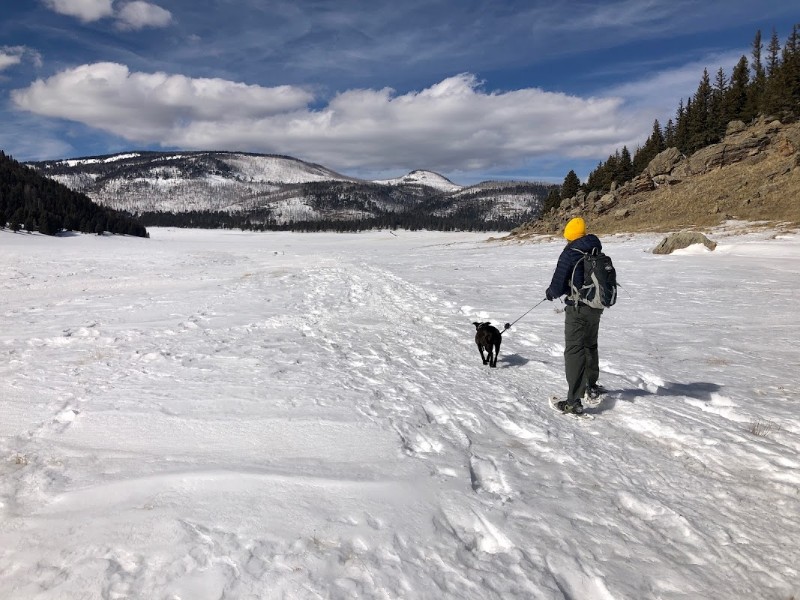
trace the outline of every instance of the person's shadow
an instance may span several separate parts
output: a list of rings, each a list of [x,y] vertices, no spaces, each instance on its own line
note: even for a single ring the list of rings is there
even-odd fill
[[[707,402],[711,401],[713,393],[717,392],[723,387],[718,384],[707,382],[679,383],[674,382],[666,382],[663,386],[659,386],[655,393],[646,389],[636,388],[609,389],[605,394],[603,399],[597,407],[588,407],[587,412],[597,414],[612,410],[618,401],[633,402],[646,397],[686,397]]]

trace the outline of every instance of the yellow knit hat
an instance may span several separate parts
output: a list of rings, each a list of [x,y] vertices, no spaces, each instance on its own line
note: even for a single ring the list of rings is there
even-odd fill
[[[586,234],[585,223],[583,219],[579,217],[577,217],[570,220],[565,227],[563,235],[570,242],[582,237]]]

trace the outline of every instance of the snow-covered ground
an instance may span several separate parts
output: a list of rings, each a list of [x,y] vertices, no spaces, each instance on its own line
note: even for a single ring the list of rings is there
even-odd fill
[[[601,381],[611,390],[590,421],[564,417],[547,408],[547,396],[563,393],[563,315],[544,302],[505,333],[497,370],[482,365],[473,341],[475,320],[513,321],[542,298],[562,245],[558,241],[523,244],[486,242],[487,234],[372,232],[350,235],[151,230],[152,239],[87,236],[56,238],[0,232],[0,599],[447,599],[690,600],[714,598],[791,600],[800,594],[800,398],[795,378],[800,362],[797,288],[800,283],[800,236],[714,235],[720,245],[713,253],[696,246],[668,257],[648,254],[660,236],[620,236],[603,239],[624,285],[618,305],[605,313],[601,326]]]

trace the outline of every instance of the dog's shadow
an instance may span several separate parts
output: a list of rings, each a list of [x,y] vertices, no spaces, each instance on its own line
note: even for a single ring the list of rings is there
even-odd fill
[[[498,362],[503,363],[501,368],[518,367],[525,365],[530,362],[530,359],[524,357],[517,354],[508,354],[501,357]]]

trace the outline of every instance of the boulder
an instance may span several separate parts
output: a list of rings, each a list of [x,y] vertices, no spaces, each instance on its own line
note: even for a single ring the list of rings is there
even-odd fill
[[[745,130],[747,126],[743,121],[739,120],[735,120],[729,122],[726,129],[725,135],[727,136],[735,134],[741,132]]]
[[[681,153],[677,148],[671,147],[661,152],[652,159],[644,171],[651,177],[670,173],[675,166],[679,163],[682,157]]]
[[[783,156],[790,156],[795,153],[800,151],[800,128],[794,127],[787,128],[777,135],[776,140],[776,146],[779,152]]]
[[[673,174],[665,174],[653,177],[653,181],[656,186],[665,185],[674,185],[681,182],[681,179],[677,177]]]
[[[618,198],[616,194],[610,192],[601,197],[596,206],[597,212],[601,214],[608,211],[615,206],[618,202]]]
[[[670,254],[675,250],[685,248],[694,244],[702,244],[713,251],[716,247],[716,243],[710,240],[704,235],[698,232],[685,231],[670,234],[663,239],[652,251],[653,254]]]

